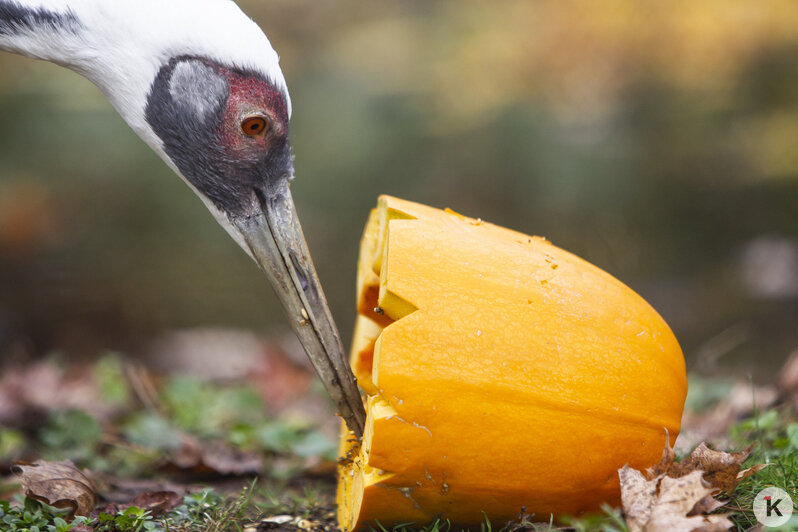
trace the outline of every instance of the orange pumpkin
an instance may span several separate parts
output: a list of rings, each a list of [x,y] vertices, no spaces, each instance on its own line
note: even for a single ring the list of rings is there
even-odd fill
[[[359,530],[370,524],[426,523],[439,517],[458,524],[501,523],[516,517],[522,509],[540,518],[598,510],[602,503],[619,504],[620,495],[617,469],[627,464],[640,470],[659,461],[666,429],[672,442],[678,434],[687,386],[682,351],[666,323],[639,295],[602,270],[546,241],[446,211],[384,196],[369,218],[361,244],[358,278],[358,315],[350,363],[366,396],[367,420],[362,444],[343,428],[338,494],[339,521],[342,530]]]

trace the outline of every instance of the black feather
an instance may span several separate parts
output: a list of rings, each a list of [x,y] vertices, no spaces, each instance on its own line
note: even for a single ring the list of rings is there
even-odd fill
[[[56,12],[42,8],[29,8],[13,1],[0,0],[0,35],[14,35],[31,31],[64,31],[74,34],[78,32],[82,26],[73,11],[69,10],[63,13]]]

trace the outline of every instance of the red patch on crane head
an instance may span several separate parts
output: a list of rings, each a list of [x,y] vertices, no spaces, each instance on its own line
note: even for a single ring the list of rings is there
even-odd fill
[[[288,135],[288,121],[287,98],[282,89],[259,76],[225,70],[221,73],[228,79],[229,94],[220,127],[219,137],[226,150],[229,157],[236,159],[247,159],[260,157],[274,145],[284,142]]]

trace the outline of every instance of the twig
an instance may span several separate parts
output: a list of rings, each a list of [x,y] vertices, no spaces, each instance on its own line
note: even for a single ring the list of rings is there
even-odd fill
[[[147,409],[160,414],[164,414],[164,408],[158,396],[157,390],[152,377],[147,368],[139,364],[126,364],[124,368],[125,375],[134,393],[141,404]]]

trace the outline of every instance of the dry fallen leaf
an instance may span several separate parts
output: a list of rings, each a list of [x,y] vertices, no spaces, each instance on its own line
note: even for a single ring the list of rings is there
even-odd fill
[[[624,466],[618,473],[621,481],[623,510],[630,532],[692,532],[697,530],[706,531],[726,531],[734,524],[725,515],[694,515],[693,509],[698,505],[706,505],[706,498],[710,497],[715,488],[708,487],[702,477],[702,472],[698,470],[679,478],[672,478],[662,474],[649,481],[638,471]]]
[[[111,477],[106,474],[103,478],[107,488],[102,490],[102,499],[109,502],[126,503],[143,493],[164,492],[173,492],[177,494],[182,498],[189,491],[187,485],[168,481],[161,479],[141,479],[119,478]]]
[[[669,473],[675,461],[675,454],[674,449],[670,446],[669,439],[666,433],[666,438],[660,462],[653,466],[645,470],[645,476],[647,480],[651,480],[662,475]]]
[[[725,492],[731,492],[739,484],[738,475],[742,464],[749,455],[753,445],[742,451],[731,453],[710,449],[703,441],[692,453],[679,464],[682,475],[697,470],[703,471],[703,478],[713,487]]]
[[[698,500],[687,515],[689,516],[705,514],[709,514],[725,505],[729,501],[719,501],[714,498],[711,493]]]
[[[703,479],[717,491],[730,492],[744,479],[766,467],[769,464],[760,464],[740,472],[742,464],[748,457],[753,446],[738,452],[732,453],[710,449],[703,441],[682,462],[675,462],[675,453],[666,440],[662,457],[659,463],[645,470],[646,479],[651,480],[661,475],[666,475],[673,478],[679,478],[700,469],[703,473]]]
[[[651,514],[657,495],[657,483],[648,480],[638,471],[627,466],[619,470],[619,475],[622,492],[622,506],[630,531],[641,530],[649,522]]]
[[[207,444],[201,443],[196,439],[185,434],[182,438],[180,446],[161,468],[167,471],[174,471],[199,477],[214,476],[236,476],[260,473],[263,468],[263,459],[259,454],[242,452],[219,442]]]
[[[675,454],[667,439],[660,462],[642,473],[627,466],[619,470],[623,509],[630,532],[695,532],[711,532],[728,530],[733,524],[724,514],[707,515],[724,505],[712,496],[720,492],[730,492],[745,478],[764,468],[768,464],[761,464],[740,472],[741,466],[750,453],[751,448],[734,453],[712,450],[704,442],[697,446],[689,456],[680,462],[675,462]]]
[[[131,507],[135,507],[150,511],[152,516],[157,517],[166,513],[178,506],[182,502],[183,497],[177,493],[172,491],[156,491],[142,493],[126,503],[110,503],[102,505],[95,510],[94,514],[104,513],[115,515],[126,510]]]
[[[324,530],[324,526],[319,521],[312,521],[301,517],[284,514],[263,518],[256,524],[251,525],[244,528],[244,532],[253,531],[259,531],[272,530],[276,531],[283,530],[298,530],[312,531]]]
[[[77,515],[87,516],[97,503],[97,494],[92,481],[88,476],[76,468],[72,461],[50,462],[40,460],[33,463],[25,462],[16,462],[11,471],[21,478],[24,491],[26,496],[58,508],[70,508],[70,517]]]
[[[741,471],[737,475],[737,485],[743,480],[769,466],[771,463],[761,463]]]
[[[6,367],[0,376],[0,425],[8,427],[19,427],[38,426],[41,422],[43,412],[72,409],[84,411],[96,418],[102,420],[110,419],[120,408],[101,399],[101,392],[98,384],[92,373],[84,368],[76,367],[67,371],[48,361],[41,361],[22,367]]]
[[[726,516],[718,515],[695,515],[687,518],[687,514],[692,513],[694,507],[712,493],[713,489],[707,486],[703,480],[701,471],[694,471],[689,474],[680,478],[662,477],[658,491],[658,498],[651,512],[650,520],[646,527],[647,532],[663,531],[674,532],[682,530],[689,531],[710,526],[718,530],[727,530],[734,524]]]

